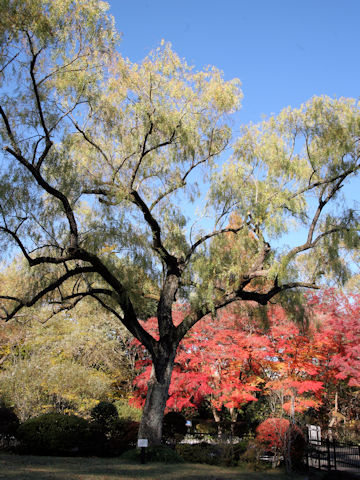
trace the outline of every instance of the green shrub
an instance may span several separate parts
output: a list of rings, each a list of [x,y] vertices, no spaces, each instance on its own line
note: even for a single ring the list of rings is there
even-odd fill
[[[19,426],[19,420],[17,416],[12,409],[4,406],[0,406],[0,436],[15,436]]]
[[[158,446],[148,447],[145,449],[146,455],[146,462],[173,463],[184,463],[184,459],[175,451],[165,445],[160,445]],[[127,451],[121,457],[124,461],[135,462],[139,463],[140,461],[141,450],[138,448]]]
[[[96,422],[100,427],[106,431],[108,430],[113,422],[118,419],[118,414],[116,406],[112,403],[105,401],[100,401],[91,411],[91,416],[92,420]]]
[[[120,419],[125,419],[132,420],[138,422],[140,422],[142,414],[142,410],[133,406],[129,404],[127,399],[120,399],[115,401],[115,405],[117,409],[118,415]]]
[[[176,451],[186,462],[193,463],[203,463],[212,465],[231,466],[237,465],[240,457],[246,450],[247,442],[242,442],[235,444],[222,444],[218,445],[204,443],[190,445],[188,444],[178,444],[176,447]]]
[[[135,447],[137,442],[137,438],[139,426],[139,423],[131,420],[117,419],[110,426],[107,436],[107,449],[106,454],[112,456],[120,455],[125,451]]]
[[[99,431],[92,427],[85,419],[72,415],[66,415],[58,413],[48,413],[28,420],[19,427],[17,435],[21,445],[21,452],[39,455],[76,455],[93,453],[94,446],[105,440]]]
[[[0,450],[12,450],[16,447],[17,443],[16,437],[19,424],[19,420],[17,416],[12,409],[8,408],[2,404],[0,407]]]
[[[260,460],[252,461],[243,461],[241,458],[236,466],[241,470],[243,470],[246,472],[264,472],[271,469],[273,465],[269,462],[259,461]]]
[[[177,412],[169,412],[164,416],[163,423],[163,441],[173,443],[180,442],[184,437],[187,432],[186,421],[185,417],[181,414]]]
[[[204,463],[213,465],[218,464],[219,458],[219,446],[202,443],[200,444],[191,444],[193,445],[185,444],[178,444],[176,447],[176,452],[183,458],[185,462],[194,463]]]
[[[253,464],[255,464],[259,462],[259,457],[263,450],[259,447],[258,443],[253,439],[251,439],[247,441],[246,450],[240,455],[240,459],[239,460],[238,465]]]
[[[195,427],[196,432],[203,434],[216,435],[218,432],[218,426],[215,422],[207,421],[204,421],[197,423]]]
[[[234,422],[231,426],[231,430],[234,436],[241,437],[245,435],[247,433],[248,429],[246,422],[240,421],[236,422]]]

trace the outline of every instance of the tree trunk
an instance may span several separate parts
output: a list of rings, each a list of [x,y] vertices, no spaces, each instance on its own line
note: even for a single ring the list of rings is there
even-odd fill
[[[219,437],[222,435],[221,418],[218,411],[217,410],[212,404],[211,407],[211,408],[213,416],[214,419],[217,424],[217,433]]]
[[[166,365],[160,378],[156,374],[155,369],[153,365],[149,382],[148,383],[148,391],[139,429],[138,438],[148,439],[149,445],[157,445],[161,444],[162,436],[162,427],[164,412],[168,396],[169,387],[170,385],[174,359],[173,358],[166,360]]]

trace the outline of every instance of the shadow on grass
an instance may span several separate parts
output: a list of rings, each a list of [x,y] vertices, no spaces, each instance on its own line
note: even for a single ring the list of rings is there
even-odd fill
[[[288,478],[296,480],[306,480],[304,475],[288,477],[280,471],[258,472],[246,472],[237,468],[225,468],[199,464],[146,464],[124,463],[121,459],[115,458],[106,459],[101,458],[42,457],[10,455],[0,455],[0,479],[9,480],[132,480],[136,479],[149,480],[257,480],[284,480]]]

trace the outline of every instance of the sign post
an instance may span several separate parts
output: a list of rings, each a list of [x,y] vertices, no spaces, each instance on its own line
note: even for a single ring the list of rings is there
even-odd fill
[[[140,452],[141,464],[145,464],[146,456],[146,450],[145,450],[148,446],[148,439],[141,439],[139,438],[137,442],[137,446],[140,448]]]

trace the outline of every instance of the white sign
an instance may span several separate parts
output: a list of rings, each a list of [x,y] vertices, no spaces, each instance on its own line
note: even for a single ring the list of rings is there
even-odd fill
[[[311,425],[307,425],[308,429],[308,435],[309,443],[314,444],[321,444],[321,430],[320,426]]]
[[[137,446],[140,447],[148,447],[148,439],[141,439],[139,438],[137,442]]]

